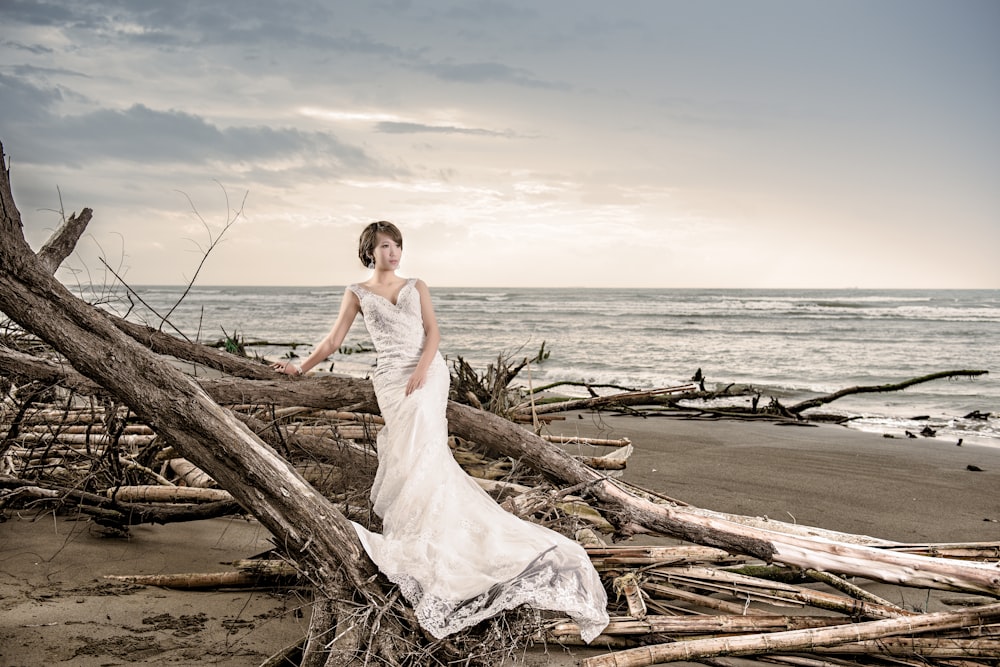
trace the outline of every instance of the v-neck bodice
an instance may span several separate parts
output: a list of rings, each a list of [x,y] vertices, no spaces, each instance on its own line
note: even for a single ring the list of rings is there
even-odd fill
[[[409,366],[416,362],[421,353],[425,336],[421,312],[420,294],[415,285],[417,280],[412,278],[407,280],[397,293],[395,303],[381,294],[377,294],[361,284],[353,284],[348,287],[358,298],[364,322],[378,354],[379,371],[392,367]]]

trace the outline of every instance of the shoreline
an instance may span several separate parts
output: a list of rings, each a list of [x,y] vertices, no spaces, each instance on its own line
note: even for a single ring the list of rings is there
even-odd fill
[[[953,441],[936,438],[888,438],[835,424],[783,425],[776,422],[756,422],[577,413],[547,426],[546,433],[586,437],[628,437],[635,448],[622,479],[705,509],[754,516],[904,542],[1000,541],[1000,448],[970,444],[957,447]],[[955,515],[942,522],[949,509]]]
[[[254,519],[226,518],[180,524],[135,527],[128,538],[104,536],[96,525],[45,514],[30,523],[31,513],[21,511],[0,525],[0,667],[24,667],[39,664],[91,667],[138,664],[253,666],[301,637],[308,624],[308,602],[293,591],[183,591],[126,585],[103,579],[103,575],[204,572],[230,569],[222,563],[255,555],[270,548],[269,536]],[[544,432],[570,436],[629,438],[635,450],[623,475],[626,480],[705,509],[756,516],[905,542],[1000,541],[1000,448],[960,446],[934,439],[888,439],[839,426],[780,426],[774,423],[612,415],[577,411],[549,424]],[[526,648],[518,665],[574,665],[582,656],[604,654],[605,649],[551,646]],[[564,445],[572,453],[595,454],[610,450],[582,445]]]

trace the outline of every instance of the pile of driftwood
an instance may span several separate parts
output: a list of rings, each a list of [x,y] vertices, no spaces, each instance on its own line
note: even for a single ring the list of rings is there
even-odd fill
[[[459,437],[451,437],[454,454],[459,463],[510,511],[576,537],[583,543],[610,590],[612,622],[595,644],[613,650],[611,654],[586,659],[586,666],[643,665],[672,660],[702,660],[729,655],[751,655],[784,664],[862,664],[919,660],[923,664],[989,664],[1000,652],[1000,610],[987,586],[947,584],[944,588],[966,591],[963,597],[941,598],[953,611],[925,614],[882,598],[830,570],[769,564],[738,551],[688,544],[669,546],[608,546],[604,537],[617,529],[605,516],[614,510],[564,486],[552,483],[511,457],[496,456]],[[4,437],[0,508],[53,507],[91,515],[97,523],[123,531],[131,524],[147,521],[190,520],[243,511],[229,493],[121,406],[66,394],[51,386],[48,392],[64,394],[62,403],[19,402],[9,394],[0,428]],[[294,464],[295,469],[351,518],[371,525],[373,518],[366,495],[375,466],[373,445],[382,421],[376,414],[236,403],[227,407],[253,425]],[[113,577],[130,583],[197,590],[239,587],[308,587],[309,581],[285,554],[234,562],[232,572]],[[957,575],[965,562],[994,563],[1000,562],[1000,543],[907,545],[767,521],[769,529],[894,553],[954,560]],[[624,468],[632,444],[628,440],[549,438],[549,442],[599,447],[611,453],[582,459],[588,466],[606,471]],[[579,644],[578,629],[570,621],[549,618],[523,641]],[[622,490],[658,504],[708,516],[714,515],[618,481]],[[722,516],[718,519],[758,524],[758,519]],[[986,565],[987,577],[1000,578],[1000,567]],[[344,457],[351,458],[350,475],[343,474]]]
[[[67,394],[61,404],[19,399],[16,392],[10,392],[0,407],[0,488],[10,491],[0,495],[0,510],[11,508],[64,506],[88,515],[106,528],[127,532],[129,525],[203,519],[242,511],[234,498],[209,475],[182,457],[148,425],[138,422],[127,408]],[[245,404],[226,406],[243,421],[256,427],[260,436],[282,454],[305,480],[336,504],[347,517],[367,524],[375,520],[368,496],[378,460],[374,444],[383,422],[379,415],[297,407],[282,408]],[[492,457],[463,438],[452,436],[449,441],[458,464],[499,500],[510,498],[510,510],[528,517],[538,512],[528,509],[527,492],[551,487],[537,472],[506,457]],[[595,470],[623,470],[632,448],[627,439],[570,438],[543,436],[546,441],[615,448],[604,456],[575,456]],[[558,511],[547,522],[554,527],[561,517],[579,517],[603,530],[612,526],[583,503],[571,497],[552,506]],[[49,387],[50,392],[59,393],[59,387]]]
[[[252,578],[257,583],[274,573],[313,592],[309,633],[297,650],[300,665],[405,664],[494,664],[507,655],[500,649],[528,640],[572,643],[577,630],[564,619],[519,617],[518,630],[498,639],[495,622],[438,642],[425,634],[404,602],[367,559],[347,519],[356,517],[376,527],[368,509],[367,490],[375,463],[370,442],[379,425],[373,390],[368,380],[330,376],[278,377],[263,364],[120,319],[73,297],[52,275],[84,230],[92,212],[71,216],[37,254],[26,245],[5,169],[0,171],[0,309],[20,331],[0,344],[0,369],[5,397],[1,451],[0,508],[59,506],[120,530],[139,522],[161,522],[235,513],[252,513],[282,546]],[[628,456],[614,454],[580,459],[519,423],[452,400],[446,412],[457,456],[509,510],[577,537],[586,544],[609,589],[613,622],[595,645],[608,647],[608,654],[585,659],[584,665],[644,665],[681,659],[723,665],[727,656],[739,655],[798,665],[897,664],[994,665],[1000,625],[998,545],[902,545],[802,526],[699,509],[624,482],[613,473]],[[960,592],[947,611],[928,613],[919,605],[896,606],[858,586],[871,580],[915,590]],[[679,545],[659,548],[602,544],[646,535],[675,538]],[[515,411],[537,418],[542,412],[529,406]],[[648,396],[617,399],[622,404],[653,400]],[[198,370],[194,375],[180,371],[178,361]],[[801,613],[778,613],[795,605]]]

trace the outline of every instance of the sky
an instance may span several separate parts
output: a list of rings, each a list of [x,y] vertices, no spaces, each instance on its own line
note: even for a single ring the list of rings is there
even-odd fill
[[[171,0],[0,0],[0,132],[28,242],[37,250],[66,215],[90,206],[94,220],[60,275],[65,282],[113,282],[112,270],[132,285],[189,283],[212,240],[218,240],[196,278],[199,285],[341,285],[366,278],[357,256],[357,238],[367,222],[390,219],[404,231],[403,275],[421,277],[433,287],[886,288],[1000,288],[1000,3],[993,0],[655,0],[614,2],[583,0],[354,0]]]

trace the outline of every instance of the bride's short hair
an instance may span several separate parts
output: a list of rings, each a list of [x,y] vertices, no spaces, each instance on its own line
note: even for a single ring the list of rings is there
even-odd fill
[[[386,221],[378,221],[371,223],[365,227],[361,234],[359,241],[359,257],[363,265],[368,268],[372,268],[374,264],[374,251],[377,241],[377,234],[382,233],[390,238],[402,249],[403,242],[401,232],[393,223]]]

